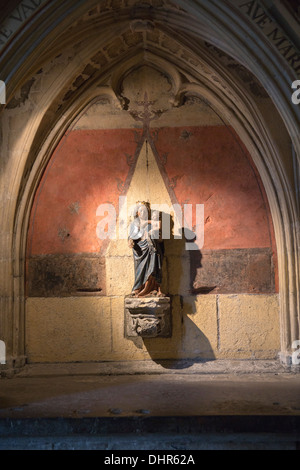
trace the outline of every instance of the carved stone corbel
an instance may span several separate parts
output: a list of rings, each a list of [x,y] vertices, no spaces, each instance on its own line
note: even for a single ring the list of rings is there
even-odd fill
[[[125,297],[125,337],[143,337],[147,338],[162,337],[171,337],[171,320],[170,297],[145,297],[141,298],[137,297]]]

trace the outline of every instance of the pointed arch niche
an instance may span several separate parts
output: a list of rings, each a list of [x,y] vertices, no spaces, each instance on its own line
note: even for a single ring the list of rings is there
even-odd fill
[[[299,181],[299,108],[290,102],[290,84],[296,77],[290,65],[244,10],[235,7],[236,2],[147,0],[141,4],[135,0],[111,1],[84,0],[80,2],[52,0],[40,4],[38,10],[21,25],[6,25],[3,32],[13,32],[4,44],[1,59],[2,80],[7,84],[7,104],[1,113],[1,231],[0,244],[2,256],[0,265],[1,295],[0,324],[8,361],[0,370],[15,370],[27,361],[69,361],[162,358],[275,358],[279,352],[282,362],[291,363],[294,341],[299,339],[299,205],[296,198]],[[132,181],[139,181],[136,168],[146,169],[143,159],[153,164],[154,185],[147,189],[164,196],[166,201],[205,203],[205,242],[200,254],[193,258],[178,244],[169,244],[164,268],[166,288],[173,296],[173,338],[138,344],[125,340],[123,326],[123,298],[131,283],[133,263],[126,246],[113,241],[102,245],[96,235],[97,218],[95,210],[102,201],[114,203],[128,191],[135,198]],[[146,86],[152,112],[146,135],[139,116]]]
[[[57,362],[162,359],[275,358],[280,350],[280,336],[277,253],[271,213],[263,184],[250,152],[230,121],[231,113],[218,98],[222,93],[217,79],[213,90],[199,79],[197,83],[172,64],[154,55],[148,55],[147,61],[129,60],[113,71],[109,85],[93,88],[92,97],[90,90],[76,102],[77,116],[64,132],[54,150],[48,152],[49,157],[35,191],[29,221],[26,256],[26,356],[30,362]],[[163,290],[172,297],[173,334],[171,338],[134,341],[124,338],[124,296],[130,293],[133,283],[133,257],[125,239],[113,239],[102,241],[97,235],[97,209],[100,204],[111,204],[119,216],[120,198],[126,196],[128,208],[138,200],[147,200],[153,204],[163,204],[172,211],[173,205],[204,204],[204,245],[193,251],[187,251],[183,240],[176,239],[165,240],[165,257],[163,271]]]

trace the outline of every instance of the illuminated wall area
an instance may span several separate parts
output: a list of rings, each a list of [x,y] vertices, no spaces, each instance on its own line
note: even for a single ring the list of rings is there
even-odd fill
[[[53,362],[182,359],[247,358],[276,358],[280,347],[277,259],[275,240],[270,210],[262,182],[250,154],[232,126],[199,96],[187,95],[179,108],[171,105],[171,85],[168,77],[154,68],[143,66],[126,75],[122,84],[122,95],[128,105],[120,109],[110,96],[100,96],[87,106],[65,134],[52,154],[41,179],[32,205],[27,241],[26,272],[26,352],[29,362]],[[116,208],[116,223],[119,230],[120,198],[126,197],[128,208],[138,200],[148,201],[152,204],[164,204],[174,223],[172,207],[190,204],[193,209],[192,229],[198,222],[204,231],[204,243],[196,239],[194,249],[188,249],[184,239],[172,236],[164,242],[163,291],[172,298],[172,338],[128,339],[124,338],[124,297],[131,293],[134,277],[133,256],[126,239],[120,239],[118,229],[115,239],[100,240],[97,227],[101,219],[97,210],[101,204],[109,204]],[[196,205],[204,205],[204,219],[195,220]]]

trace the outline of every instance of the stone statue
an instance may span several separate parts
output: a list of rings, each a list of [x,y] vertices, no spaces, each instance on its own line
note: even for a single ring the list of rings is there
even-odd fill
[[[163,251],[163,242],[161,238],[161,226],[160,213],[157,211],[152,211],[152,218],[151,215],[150,204],[145,202],[138,202],[134,210],[133,219],[129,229],[129,237],[128,241],[129,245],[133,250],[135,274],[135,279],[132,291],[131,296],[136,297],[144,297],[148,295],[163,297],[164,295],[161,291]]]

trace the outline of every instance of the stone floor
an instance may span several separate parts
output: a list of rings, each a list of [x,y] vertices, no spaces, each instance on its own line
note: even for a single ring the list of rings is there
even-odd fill
[[[64,364],[41,364],[29,365],[13,378],[0,380],[0,449],[29,445],[28,438],[34,448],[43,448],[47,444],[52,448],[84,446],[88,448],[131,448],[149,445],[149,439],[138,443],[137,439],[150,432],[152,445],[163,446],[172,441],[171,448],[175,448],[179,441],[188,448],[220,447],[220,435],[224,447],[226,440],[250,449],[254,445],[274,446],[278,448],[299,448],[300,438],[300,377],[299,368],[288,368],[275,361],[216,361],[190,364],[166,362],[158,364],[150,361],[141,362]],[[86,428],[79,428],[88,422],[89,430],[94,429],[94,434],[88,431],[88,441],[82,441],[81,434]],[[103,436],[104,442],[96,438],[95,433]],[[74,434],[79,440],[76,445]],[[184,426],[189,426],[184,433]],[[261,434],[263,441],[258,441]]]

